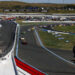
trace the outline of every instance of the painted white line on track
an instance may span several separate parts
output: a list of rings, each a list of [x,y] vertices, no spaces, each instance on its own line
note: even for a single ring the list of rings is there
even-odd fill
[[[65,62],[66,62],[74,66],[75,66],[75,64],[68,60],[67,60],[53,52],[45,47],[42,42],[36,29],[34,31],[40,44],[42,48],[43,48],[50,53],[57,57]]]

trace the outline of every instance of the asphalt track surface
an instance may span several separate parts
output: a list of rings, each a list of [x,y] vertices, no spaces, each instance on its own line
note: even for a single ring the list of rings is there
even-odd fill
[[[69,64],[61,60],[50,53],[41,47],[36,44],[36,40],[34,34],[34,32],[32,31],[28,31],[28,29],[32,27],[28,26],[21,26],[21,32],[26,31],[26,34],[24,36],[26,39],[28,43],[27,45],[22,45],[20,41],[19,42],[19,49],[18,54],[19,58],[20,58],[24,61],[33,66],[46,73],[49,75],[75,75],[75,66]]]

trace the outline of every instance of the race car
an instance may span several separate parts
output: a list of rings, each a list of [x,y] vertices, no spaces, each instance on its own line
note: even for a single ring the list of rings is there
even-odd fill
[[[26,39],[23,37],[21,37],[20,40],[22,44],[26,45],[27,43]]]

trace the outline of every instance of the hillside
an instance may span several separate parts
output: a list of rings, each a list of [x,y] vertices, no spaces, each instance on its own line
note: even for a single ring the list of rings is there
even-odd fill
[[[49,4],[37,3],[28,3],[15,1],[0,1],[0,8],[11,8],[15,6],[25,7],[26,6],[31,6],[35,7],[34,6],[40,7],[44,6],[42,7],[62,7],[67,5],[65,4]],[[75,5],[74,3],[73,5]],[[69,5],[69,4],[68,3],[68,5]],[[72,4],[71,3],[71,5],[72,5]]]
[[[0,10],[1,14],[2,12],[6,13],[10,13],[15,12],[13,13],[17,12],[21,12],[25,13],[23,12],[28,13],[33,13],[31,12],[36,13],[34,12],[39,13],[75,13],[75,4],[58,4],[44,3],[28,3],[17,1],[0,1]],[[43,9],[42,10],[42,8],[43,8]]]
[[[21,5],[19,6],[23,6],[27,3],[22,2],[12,1],[0,1],[0,8],[10,8],[14,6]]]

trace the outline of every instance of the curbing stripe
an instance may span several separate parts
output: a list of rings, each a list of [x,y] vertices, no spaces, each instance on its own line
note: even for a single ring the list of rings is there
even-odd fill
[[[44,73],[40,72],[37,70],[28,65],[24,63],[19,60],[17,60],[19,59],[15,57],[16,65],[25,71],[26,71],[32,75],[46,75]]]

